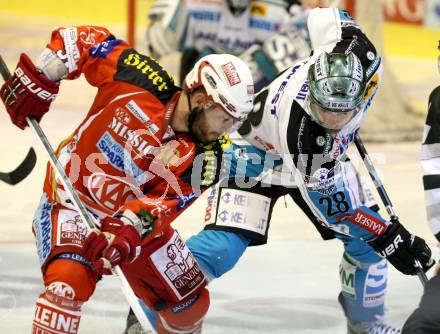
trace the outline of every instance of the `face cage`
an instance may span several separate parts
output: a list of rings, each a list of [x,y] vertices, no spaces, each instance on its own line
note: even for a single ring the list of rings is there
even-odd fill
[[[324,108],[321,106],[311,98],[309,96],[309,107],[311,111],[311,115],[313,120],[321,126],[329,130],[339,131],[354,118],[363,108],[363,100],[360,101],[357,106],[353,109],[348,110],[344,111],[334,111]],[[332,126],[320,120],[318,114],[319,109],[323,111],[323,112],[336,113],[347,113],[353,111],[354,111],[352,115],[349,119],[339,126]]]

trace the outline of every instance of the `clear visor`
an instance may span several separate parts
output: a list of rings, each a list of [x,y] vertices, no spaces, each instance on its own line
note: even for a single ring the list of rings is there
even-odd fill
[[[241,126],[242,122],[232,116],[219,105],[214,103],[207,107],[201,108],[200,112],[196,115],[192,124],[192,130],[199,142],[206,143],[217,140],[220,136],[231,133],[236,130]]]
[[[224,109],[221,105],[215,103],[208,108],[203,108],[206,118],[206,122],[209,127],[221,135],[228,134],[238,129],[242,124],[244,122],[236,118],[231,115],[226,111]]]
[[[316,122],[325,128],[331,130],[340,130],[356,116],[362,108],[362,102],[354,109],[345,111],[332,111],[321,107],[311,100],[310,103],[310,107],[312,114],[312,116]]]

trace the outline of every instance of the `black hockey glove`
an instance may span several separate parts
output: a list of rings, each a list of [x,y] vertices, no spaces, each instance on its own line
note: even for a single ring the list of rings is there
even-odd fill
[[[417,275],[418,269],[415,265],[415,260],[419,260],[425,272],[434,265],[435,261],[431,257],[431,250],[423,239],[411,234],[397,221],[393,220],[383,235],[374,240],[368,242],[377,252],[383,256],[397,269],[404,274],[411,275]]]

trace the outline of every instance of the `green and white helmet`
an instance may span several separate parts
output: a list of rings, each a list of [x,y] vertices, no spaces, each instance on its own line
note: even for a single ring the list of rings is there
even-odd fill
[[[354,53],[350,52],[346,54],[342,53],[332,53],[322,52],[316,59],[314,63],[310,67],[308,71],[308,80],[310,92],[310,104],[312,115],[318,123],[329,129],[338,130],[351,120],[363,108],[364,97],[366,86],[365,74],[361,63],[359,59]]]

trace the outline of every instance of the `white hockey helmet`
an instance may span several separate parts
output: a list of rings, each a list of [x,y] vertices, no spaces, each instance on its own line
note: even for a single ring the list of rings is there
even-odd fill
[[[218,105],[235,119],[240,122],[244,121],[253,107],[254,91],[254,86],[251,73],[247,65],[239,58],[235,56],[227,54],[211,54],[198,60],[191,71],[185,76],[184,85],[186,91],[190,92],[198,88],[203,88],[206,95],[205,109],[211,108],[214,104]]]

